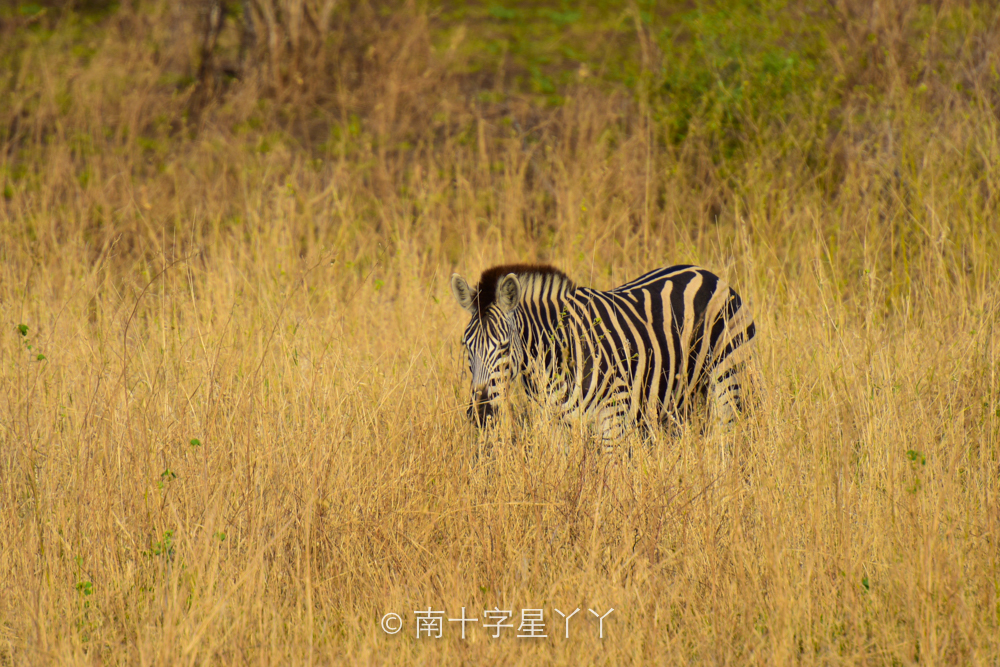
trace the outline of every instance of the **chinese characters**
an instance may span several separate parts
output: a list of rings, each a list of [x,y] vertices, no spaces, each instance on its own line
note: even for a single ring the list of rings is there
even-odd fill
[[[445,610],[436,610],[429,606],[425,609],[413,611],[415,623],[414,630],[416,639],[440,639],[445,636],[446,622],[454,628],[454,635],[466,640],[471,629],[479,625],[489,638],[497,639],[508,633],[519,639],[540,639],[549,637],[544,608],[521,609],[517,616],[511,609],[502,610],[496,606],[492,609],[485,609],[477,616],[467,613],[467,607],[462,607],[458,618],[446,617]],[[393,635],[403,631],[403,618],[398,614],[390,611],[381,618],[381,628],[386,634]],[[554,626],[566,639],[570,638],[571,621],[582,610],[576,609],[568,613],[554,607],[555,612],[560,617]],[[605,620],[613,613],[614,607],[603,612],[593,609],[587,609],[597,620],[597,637],[604,640],[606,632]],[[583,622],[583,616],[576,620],[577,625]]]

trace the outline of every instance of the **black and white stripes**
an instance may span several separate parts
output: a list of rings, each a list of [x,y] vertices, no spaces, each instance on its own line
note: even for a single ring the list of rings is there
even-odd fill
[[[656,270],[608,292],[575,286],[565,274],[549,266],[505,265],[486,270],[475,288],[455,273],[450,284],[457,300],[472,316],[463,338],[469,354],[473,393],[469,413],[479,424],[490,418],[514,381],[521,380],[529,392],[568,418],[591,419],[605,439],[615,438],[632,425],[652,425],[686,418],[700,397],[707,400],[720,423],[730,423],[741,406],[745,372],[756,327],[738,295],[716,275],[696,266],[676,266]]]

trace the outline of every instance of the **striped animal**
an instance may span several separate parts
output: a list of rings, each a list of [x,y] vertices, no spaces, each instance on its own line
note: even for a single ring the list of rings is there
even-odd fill
[[[723,279],[702,268],[684,265],[655,270],[607,292],[576,286],[565,274],[551,266],[518,264],[488,268],[473,288],[458,273],[451,277],[451,289],[457,301],[472,316],[463,336],[473,380],[469,417],[481,425],[491,418],[514,382],[521,380],[529,393],[569,419],[584,418],[592,422],[604,439],[615,439],[630,427],[682,422],[700,400],[708,402],[717,421],[728,425],[740,409],[744,393],[746,369],[755,332],[754,320],[737,293]]]

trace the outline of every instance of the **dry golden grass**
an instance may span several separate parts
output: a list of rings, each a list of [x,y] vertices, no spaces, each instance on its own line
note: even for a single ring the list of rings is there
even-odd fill
[[[961,97],[945,86],[930,107],[914,90],[889,91],[873,109],[844,101],[844,126],[831,140],[807,115],[761,132],[740,158],[720,166],[695,139],[675,147],[658,140],[650,117],[624,93],[571,88],[557,109],[512,96],[501,110],[469,102],[443,73],[437,95],[407,67],[447,67],[428,50],[415,60],[379,55],[393,82],[352,100],[371,114],[362,124],[281,90],[264,94],[249,81],[213,104],[193,127],[181,120],[186,98],[162,80],[191,58],[191,27],[167,4],[108,18],[85,59],[69,47],[91,37],[24,37],[6,105],[0,212],[0,664],[541,664],[718,663],[741,664],[996,664],[1000,657],[1000,353],[999,125],[986,89]],[[484,436],[464,419],[468,380],[460,337],[466,319],[446,287],[452,269],[472,277],[496,261],[549,260],[583,283],[606,289],[656,266],[695,261],[729,278],[749,302],[758,322],[759,404],[727,437],[736,461],[721,465],[717,444],[691,428],[680,437],[626,442],[612,455],[530,407],[528,422]],[[431,607],[453,617],[493,609],[543,608],[548,639],[491,638],[485,629],[444,623],[444,639],[415,638],[414,611]],[[408,42],[389,30],[386,45],[430,44],[425,19]],[[404,631],[390,637],[378,625],[388,611],[404,615]],[[565,640],[556,610],[580,609]],[[602,641],[589,609],[611,609]],[[807,144],[818,145],[828,167],[814,167]],[[319,149],[315,131],[339,127]]]

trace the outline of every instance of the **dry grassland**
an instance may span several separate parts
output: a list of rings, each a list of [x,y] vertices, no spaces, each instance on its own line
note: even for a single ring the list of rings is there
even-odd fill
[[[988,55],[972,41],[995,39],[996,17],[981,7],[940,9],[940,21],[967,20],[971,42],[950,71],[970,71],[964,92],[905,79],[885,84],[882,97],[843,99],[836,133],[805,109],[749,135],[737,157],[715,162],[708,142],[664,142],[648,107],[623,89],[569,86],[556,106],[511,93],[502,104],[461,95],[469,79],[448,75],[448,49],[431,50],[433,21],[412,6],[384,26],[368,86],[340,90],[338,106],[289,87],[236,83],[195,115],[185,115],[191,89],[163,83],[171,71],[194,71],[193,27],[168,3],[41,33],[7,22],[8,101],[0,104],[0,323],[0,664],[996,664],[1000,659],[1000,223],[1000,136]],[[721,466],[715,444],[694,429],[601,453],[586,437],[529,407],[527,420],[485,435],[465,420],[468,380],[460,336],[467,319],[447,290],[453,269],[473,278],[491,264],[512,260],[550,261],[584,284],[607,289],[656,266],[695,261],[730,279],[749,302],[758,322],[759,404],[727,437],[736,461]],[[483,609],[510,609],[516,626],[495,639],[480,624],[443,623],[443,639],[416,638],[415,609],[483,617]],[[543,609],[547,639],[516,638],[521,609]],[[379,625],[389,611],[403,615],[403,632],[389,636]],[[558,613],[579,609],[566,640]],[[612,609],[600,640],[594,615]]]

